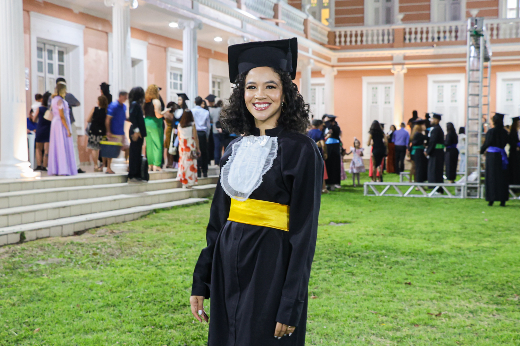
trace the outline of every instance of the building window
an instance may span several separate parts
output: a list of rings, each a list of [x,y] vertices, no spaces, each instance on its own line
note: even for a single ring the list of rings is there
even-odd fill
[[[37,45],[37,93],[43,94],[47,91],[53,92],[55,88],[57,78],[62,77],[66,79],[66,55],[67,51],[66,48],[40,42]]]
[[[396,10],[398,4],[397,0],[368,0],[364,2],[365,12],[365,25],[386,25],[393,24]]]
[[[519,18],[520,16],[519,14],[520,10],[520,0],[506,0],[506,18]]]
[[[220,78],[213,78],[212,83],[212,94],[216,96],[217,98],[221,98],[222,84],[222,79]]]
[[[169,96],[169,100],[173,100],[175,103],[177,99],[177,93],[182,93],[183,91],[183,79],[182,70],[177,68],[170,68],[169,77],[169,90],[170,94]]]
[[[327,0],[307,0],[303,2],[304,6],[309,6],[308,13],[317,20],[321,22],[325,25],[329,25],[329,21],[331,9],[331,2],[333,1]]]

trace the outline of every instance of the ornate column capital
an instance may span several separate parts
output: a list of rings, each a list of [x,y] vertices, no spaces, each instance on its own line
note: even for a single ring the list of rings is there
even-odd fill
[[[303,58],[300,63],[299,61],[299,65],[302,67],[311,67],[311,68],[315,66],[315,64],[314,59],[303,60]]]
[[[104,2],[105,6],[110,7],[112,7],[116,5],[123,6],[127,6],[131,9],[134,9],[138,7],[138,0],[104,0]]]
[[[334,76],[337,75],[337,69],[332,67],[324,67],[321,72],[324,76],[330,75]]]
[[[397,74],[403,74],[407,72],[407,69],[405,65],[403,64],[401,65],[393,65],[391,71],[394,75]]]
[[[198,20],[180,20],[178,23],[179,26],[178,26],[180,30],[189,29],[196,29],[201,30],[203,26],[202,22]]]

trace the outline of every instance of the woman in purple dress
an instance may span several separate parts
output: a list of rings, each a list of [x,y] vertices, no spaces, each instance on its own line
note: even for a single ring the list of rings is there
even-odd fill
[[[49,152],[48,165],[48,175],[74,175],[78,174],[75,160],[73,142],[71,135],[70,110],[69,106],[65,99],[67,91],[65,84],[58,83],[52,96],[51,109],[53,116],[51,123]]]

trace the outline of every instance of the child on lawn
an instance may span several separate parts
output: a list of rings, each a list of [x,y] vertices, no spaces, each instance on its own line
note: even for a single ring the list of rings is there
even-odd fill
[[[346,154],[354,154],[351,162],[349,171],[352,175],[353,181],[353,186],[356,186],[355,180],[357,177],[357,184],[360,185],[360,173],[365,171],[364,163],[362,158],[364,149],[360,147],[361,145],[360,141],[356,138],[354,138],[354,147],[350,147],[350,152]]]

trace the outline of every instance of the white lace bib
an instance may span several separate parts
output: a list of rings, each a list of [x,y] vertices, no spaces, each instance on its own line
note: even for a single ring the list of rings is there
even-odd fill
[[[241,201],[247,200],[253,191],[259,187],[262,182],[262,177],[272,166],[274,159],[277,157],[278,145],[276,137],[262,136],[247,136],[232,145],[232,153],[227,162],[222,169],[221,176],[221,185],[226,194],[232,198]]]

